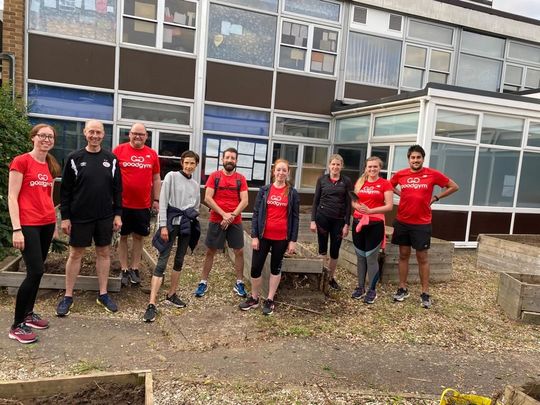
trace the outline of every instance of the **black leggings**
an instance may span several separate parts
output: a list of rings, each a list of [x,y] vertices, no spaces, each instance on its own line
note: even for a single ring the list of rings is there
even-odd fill
[[[320,255],[326,255],[328,252],[328,240],[330,237],[330,258],[334,259],[338,259],[339,255],[339,252],[342,240],[342,231],[345,224],[343,219],[330,218],[318,213],[316,219],[318,244]]]
[[[25,248],[22,252],[22,256],[26,266],[26,276],[19,288],[16,299],[14,322],[14,327],[22,323],[27,315],[33,312],[34,305],[42,276],[44,272],[44,263],[48,253],[55,227],[55,223],[41,226],[22,226],[22,231],[25,239],[24,244]]]
[[[261,277],[263,268],[268,254],[271,249],[272,252],[270,270],[272,275],[279,275],[281,272],[282,263],[284,255],[287,249],[288,244],[288,240],[271,240],[263,238],[259,240],[259,250],[253,250],[251,273],[251,278],[257,278]]]

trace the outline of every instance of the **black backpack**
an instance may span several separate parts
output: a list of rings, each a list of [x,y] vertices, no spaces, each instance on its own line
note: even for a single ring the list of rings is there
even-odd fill
[[[222,175],[220,171],[220,175],[215,177],[214,182],[214,197],[215,197],[218,190],[219,184],[220,179]],[[241,180],[238,176],[236,172],[235,174],[237,176],[236,179],[236,188],[238,196],[238,200],[240,201],[240,196],[241,184],[242,184]],[[230,188],[225,188],[224,186],[224,189],[232,189]]]

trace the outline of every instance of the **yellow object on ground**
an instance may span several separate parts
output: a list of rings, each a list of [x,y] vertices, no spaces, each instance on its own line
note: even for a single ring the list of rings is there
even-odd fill
[[[440,405],[496,405],[497,403],[490,398],[472,394],[463,394],[451,388],[447,388],[442,393],[440,401]]]

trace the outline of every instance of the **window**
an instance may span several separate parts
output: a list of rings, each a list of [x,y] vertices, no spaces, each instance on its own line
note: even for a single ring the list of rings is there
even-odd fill
[[[418,131],[418,123],[419,113],[415,112],[409,113],[375,117],[374,137],[398,136],[403,135],[416,135]]]
[[[283,21],[282,27],[279,66],[285,68],[318,73],[333,75],[335,70],[338,45],[338,32],[333,30],[315,26],[310,24],[304,24],[288,21]]]
[[[278,0],[227,0],[227,3],[232,4],[258,9],[264,11],[277,12],[278,4]]]
[[[130,128],[118,128],[119,133],[118,140],[118,144],[124,143],[129,141],[129,136]],[[152,141],[153,131],[147,128],[147,138],[145,142],[145,146],[152,147]]]
[[[391,30],[401,32],[402,28],[402,16],[393,14],[390,14],[389,19],[389,27],[388,25],[389,30]]]
[[[514,197],[519,157],[519,152],[488,148],[480,148],[478,162],[473,204],[481,206],[512,206]]]
[[[527,146],[536,147],[540,147],[540,123],[536,122],[531,122],[529,125],[529,133],[527,139]]]
[[[48,1],[41,2],[41,0],[27,2],[30,4],[29,15],[29,29],[54,34],[59,34],[74,37],[110,42],[116,42],[116,0],[88,1],[83,2],[70,0]]]
[[[370,115],[337,120],[336,137],[336,142],[355,142],[366,143],[368,142],[370,125],[371,119]]]
[[[362,24],[366,24],[367,20],[367,8],[356,6],[354,6],[353,17],[353,22]]]
[[[255,135],[264,136],[269,136],[269,127],[270,113],[266,112],[229,107],[210,105],[206,105],[204,117],[204,130]]]
[[[276,126],[275,131],[276,135],[312,138],[317,139],[329,139],[329,122],[323,122],[281,117],[276,117]]]
[[[482,56],[494,58],[501,58],[504,56],[505,40],[501,38],[493,37],[481,34],[465,31],[463,31],[461,41],[461,51],[467,53],[479,56]]]
[[[279,158],[287,160],[289,163],[289,181],[292,185],[296,185],[296,175],[298,164],[298,160],[299,146],[290,144],[280,143],[274,143],[272,153],[272,163],[279,159]]]
[[[540,173],[540,154],[525,152],[523,155],[517,202],[517,207],[540,208],[540,189],[538,186],[538,173]]]
[[[461,54],[460,57],[457,75],[456,84],[460,86],[490,91],[499,91],[502,66],[502,61],[473,56],[466,54]]]
[[[340,5],[339,3],[327,0],[285,0],[284,10],[290,12],[307,16],[338,22],[340,21]]]
[[[180,168],[180,162],[179,158],[183,152],[189,150],[190,146],[190,137],[186,134],[164,132],[160,131],[158,135],[158,153],[160,161],[160,172],[161,178],[164,178],[167,173],[171,171],[178,171]]]
[[[398,83],[401,55],[401,42],[397,40],[393,40],[374,36],[351,32],[349,36],[346,71],[346,80],[381,86],[397,87]]]
[[[500,116],[485,114],[482,125],[481,138],[481,143],[505,146],[521,147],[523,135],[524,120],[519,118]]]
[[[475,141],[478,127],[478,116],[476,115],[461,112],[442,110],[437,110],[437,117],[435,135],[438,136],[459,139],[470,140]]]
[[[405,58],[405,64],[403,74],[403,79],[402,86],[412,88],[423,88],[427,82],[447,83],[450,72],[451,53],[446,51],[428,48],[407,44]]]
[[[519,66],[511,64],[507,64],[506,66],[503,90],[512,92],[527,89],[536,89],[540,87],[540,70],[525,66]]]
[[[305,146],[303,152],[303,162],[301,170],[301,175],[300,188],[315,188],[317,180],[325,171],[327,163],[328,149],[327,147]]]
[[[453,44],[453,35],[454,31],[453,28],[441,26],[419,21],[410,20],[409,24],[408,37],[418,39],[423,41],[432,42],[443,44],[450,46]]]
[[[350,178],[353,183],[358,179],[363,172],[364,164],[366,157],[367,147],[367,143],[362,145],[336,145],[335,153],[339,154],[343,157],[344,165],[342,173]]]
[[[273,67],[277,18],[274,16],[212,4],[210,8],[207,55],[210,58],[261,66]]]
[[[125,98],[121,100],[121,118],[131,120],[156,122],[170,124],[189,126],[191,121],[190,118],[191,110],[190,106],[173,104],[173,103],[146,101]]]
[[[508,58],[537,64],[540,64],[540,48],[538,47],[516,42],[510,41],[509,47]]]
[[[39,114],[56,115],[83,118],[91,118],[103,120],[113,120],[113,111],[114,95],[110,93],[104,93],[100,92],[43,85],[29,83],[28,88],[28,108],[30,113]]]
[[[194,50],[197,2],[185,0],[167,0],[163,3],[156,0],[125,0],[124,4],[123,25],[123,42],[177,51],[193,53]]]

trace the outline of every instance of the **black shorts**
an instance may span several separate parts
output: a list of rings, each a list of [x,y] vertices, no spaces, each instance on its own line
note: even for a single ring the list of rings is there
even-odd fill
[[[244,247],[244,242],[243,227],[241,223],[237,224],[230,224],[226,230],[222,229],[219,223],[209,222],[206,240],[206,247],[213,249],[223,249],[226,239],[228,247],[235,249],[240,249]]]
[[[392,244],[403,246],[411,246],[416,250],[425,250],[430,248],[430,244],[432,229],[431,224],[407,224],[394,220],[393,225],[394,229],[391,241]]]
[[[112,241],[113,227],[113,217],[108,218],[86,223],[72,223],[70,238],[69,242],[70,246],[77,247],[88,247],[92,245],[92,239],[97,247],[101,247],[110,245]]]
[[[128,235],[134,233],[143,236],[148,236],[150,232],[150,222],[151,214],[150,209],[138,209],[122,208],[122,227],[120,231],[120,235]]]

